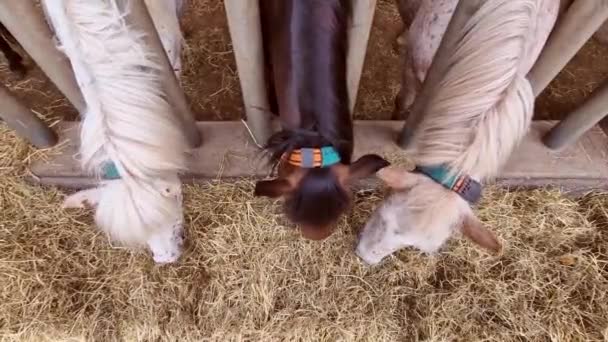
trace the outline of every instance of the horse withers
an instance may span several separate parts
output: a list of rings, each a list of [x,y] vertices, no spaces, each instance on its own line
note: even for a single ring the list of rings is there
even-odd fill
[[[260,1],[265,55],[272,111],[280,115],[282,130],[271,137],[266,147],[278,172],[278,178],[256,182],[255,196],[284,197],[284,211],[288,218],[300,227],[303,237],[321,241],[331,235],[339,218],[350,206],[352,196],[348,188],[354,181],[371,175],[390,164],[378,155],[365,155],[351,163],[353,151],[353,126],[348,99],[346,75],[347,35],[351,1],[347,0],[266,0]]]

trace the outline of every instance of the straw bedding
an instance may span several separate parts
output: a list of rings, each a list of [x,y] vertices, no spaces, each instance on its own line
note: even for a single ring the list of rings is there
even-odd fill
[[[252,197],[252,181],[244,180],[234,183],[213,182],[188,187],[186,194],[188,247],[180,264],[156,267],[147,254],[113,247],[93,228],[90,213],[83,211],[64,211],[59,208],[63,193],[26,184],[22,178],[32,151],[10,131],[0,125],[0,335],[3,340],[87,340],[94,341],[131,340],[149,341],[164,340],[348,341],[449,340],[537,341],[600,340],[608,338],[608,195],[589,195],[578,201],[567,200],[555,192],[541,191],[510,193],[491,188],[478,211],[480,218],[493,227],[506,244],[505,252],[497,258],[486,254],[463,240],[455,240],[436,256],[425,256],[407,249],[374,268],[363,266],[353,254],[356,232],[382,197],[382,191],[359,191],[354,210],[342,221],[339,231],[324,243],[305,241],[279,217],[279,203]]]
[[[490,256],[462,239],[455,239],[437,255],[427,256],[405,249],[373,269],[364,265],[352,254],[357,231],[382,198],[384,190],[359,191],[354,209],[341,223],[339,231],[323,243],[302,240],[280,216],[280,203],[252,197],[253,181],[243,180],[235,183],[213,182],[187,187],[185,200],[188,244],[185,255],[177,265],[155,266],[147,253],[113,247],[94,228],[90,211],[61,211],[62,191],[30,185],[23,181],[29,161],[54,151],[35,152],[0,124],[0,341],[116,341],[201,341],[447,341],[451,340],[524,341],[608,341],[608,195],[592,194],[574,202],[550,191],[508,192],[490,188],[477,211],[481,219],[493,228],[506,245],[502,256]],[[220,56],[227,59],[230,53],[224,37],[205,36],[206,45],[191,44],[187,56],[198,55],[198,59],[187,58],[184,85],[189,92],[220,84],[189,72],[201,66],[193,62]],[[27,91],[39,112],[45,115],[66,111],[65,101],[37,90]],[[220,77],[222,88],[212,96],[190,96],[196,100],[209,99],[222,104],[218,97],[238,99],[238,91],[224,90],[237,88],[234,70]],[[204,6],[222,7],[216,0],[197,0],[193,13],[206,13]],[[204,50],[215,44],[222,53],[214,54]],[[196,103],[198,109],[213,110],[212,104]],[[31,79],[16,85],[29,88]]]

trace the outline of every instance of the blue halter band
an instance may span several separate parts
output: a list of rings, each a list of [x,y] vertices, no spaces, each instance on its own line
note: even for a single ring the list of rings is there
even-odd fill
[[[119,179],[121,178],[119,173],[114,163],[113,162],[109,162],[105,164],[104,163],[102,174],[102,179],[108,180],[112,180]]]
[[[455,192],[468,202],[472,204],[478,202],[482,194],[482,185],[478,182],[467,175],[451,175],[448,168],[443,166],[434,166],[430,167],[422,166],[416,166],[415,171],[424,174],[446,188]]]

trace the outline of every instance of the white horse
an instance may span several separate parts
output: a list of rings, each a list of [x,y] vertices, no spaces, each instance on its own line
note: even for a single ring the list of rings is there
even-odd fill
[[[66,198],[64,207],[82,207],[86,203],[96,207],[95,223],[115,241],[131,246],[148,245],[157,263],[174,262],[181,253],[183,222],[181,186],[178,173],[185,169],[187,145],[178,120],[168,103],[161,84],[158,58],[144,42],[143,33],[125,22],[125,10],[115,1],[63,0],[43,0],[46,14],[60,42],[60,47],[69,58],[87,105],[82,124],[80,152],[84,169],[104,179],[97,188],[79,192]],[[180,56],[182,40],[178,19],[181,1],[165,1],[151,0],[146,3],[177,76],[181,70]]]
[[[537,58],[556,20],[559,3],[554,0],[487,0],[469,20],[449,57],[449,68],[431,95],[423,118],[414,136],[413,159],[421,172],[412,172],[392,167],[379,171],[377,175],[395,190],[373,215],[362,231],[356,250],[357,255],[370,264],[378,263],[386,256],[403,247],[412,246],[428,253],[436,252],[454,232],[458,231],[485,248],[496,251],[501,249],[500,241],[475,217],[468,201],[477,199],[480,183],[495,176],[516,145],[526,133],[532,118],[534,98],[530,85],[525,77]],[[443,34],[454,11],[457,0],[436,1],[426,0],[422,4],[413,23],[426,23],[412,27],[409,36],[408,48],[417,51],[409,55],[416,59],[412,65],[421,68],[414,73],[423,79],[441,39],[432,35]]]

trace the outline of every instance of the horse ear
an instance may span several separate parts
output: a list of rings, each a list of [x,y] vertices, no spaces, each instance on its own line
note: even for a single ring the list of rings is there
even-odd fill
[[[257,181],[254,192],[254,196],[263,196],[272,198],[276,198],[281,196],[287,193],[293,189],[290,182],[284,179],[276,179],[272,180]]]
[[[471,212],[470,212],[465,215],[463,220],[461,228],[461,233],[469,239],[480,246],[489,250],[496,253],[500,252],[502,248],[501,244],[496,237],[491,231],[484,227],[483,223]]]
[[[420,175],[410,172],[400,167],[393,167],[389,166],[378,171],[376,174],[385,184],[391,188],[399,190],[403,190],[408,189],[413,187],[419,183],[421,179]]]
[[[368,177],[372,175],[381,169],[386,167],[390,165],[390,163],[381,157],[377,155],[373,154],[369,154],[361,157],[356,161],[350,165],[348,174],[349,176],[349,180],[355,180]]]

